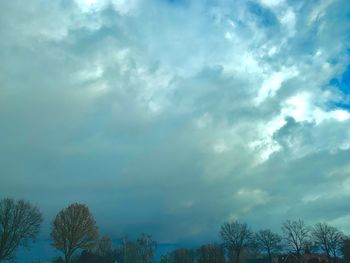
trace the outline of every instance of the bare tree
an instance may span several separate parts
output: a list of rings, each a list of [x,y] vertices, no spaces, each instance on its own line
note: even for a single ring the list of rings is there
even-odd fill
[[[156,246],[156,242],[153,240],[152,239],[151,235],[149,235],[142,233],[140,237],[137,240],[138,247],[141,263],[149,263],[153,262],[155,253]]]
[[[313,228],[311,232],[312,238],[316,245],[317,245],[324,251],[328,259],[330,263],[331,261],[331,252],[330,243],[331,233],[336,229],[331,229],[334,228],[325,223],[317,223]]]
[[[96,254],[101,257],[104,258],[106,258],[114,253],[113,249],[112,242],[111,238],[107,235],[105,235],[98,241],[96,250]]]
[[[225,263],[225,258],[224,249],[222,245],[212,244],[206,244],[208,245],[203,245],[197,250],[198,258],[198,263]]]
[[[300,220],[292,221],[288,220],[283,223],[282,228],[283,233],[288,246],[297,256],[300,260],[302,251],[306,249],[309,243],[309,234],[310,230],[309,227],[307,227],[303,221],[299,219]]]
[[[75,203],[60,211],[56,217],[53,223],[53,227],[51,235],[53,241],[52,245],[56,248],[64,253],[66,263],[70,263],[73,253],[78,249],[92,249],[95,245],[98,238],[98,234],[96,224],[94,219],[90,213],[88,207],[82,204]]]
[[[123,253],[122,260],[120,260],[124,263],[137,263],[141,262],[141,260],[139,250],[139,245],[135,242],[127,239],[127,237],[124,237],[123,240],[123,250],[122,255]]]
[[[243,223],[239,223],[238,221],[233,221],[231,222],[227,222],[225,223],[221,226],[220,235],[224,242],[227,248],[231,250],[235,253],[236,263],[239,263],[240,255],[242,251],[248,247],[249,247],[250,243],[251,243],[252,233],[248,227],[247,224]]]
[[[344,240],[346,240],[346,235],[340,231],[334,231],[331,236],[330,241],[331,239],[331,253],[335,262],[337,261],[339,253],[340,255],[343,244]]]
[[[344,262],[350,262],[350,241],[349,237],[345,237],[345,238],[342,243],[341,248],[341,253],[343,257]]]
[[[5,260],[9,260],[14,259],[17,248],[22,245],[24,246],[28,246],[30,240],[34,240],[39,232],[41,224],[43,220],[42,215],[37,207],[32,206],[29,202],[22,200],[14,200],[9,198],[5,198],[0,201],[0,261]]]
[[[267,230],[261,230],[257,232],[255,236],[257,244],[259,248],[267,253],[269,258],[270,262],[272,262],[272,256],[274,252],[278,251],[281,247],[281,243],[282,239],[278,234],[274,233],[270,230],[266,229]]]
[[[104,255],[112,250],[113,250],[112,245],[112,241],[108,235],[105,235],[99,240],[97,245],[96,252],[99,255]]]
[[[173,251],[169,254],[169,261],[172,263],[194,263],[195,261],[195,251],[191,249],[184,248],[180,248]]]

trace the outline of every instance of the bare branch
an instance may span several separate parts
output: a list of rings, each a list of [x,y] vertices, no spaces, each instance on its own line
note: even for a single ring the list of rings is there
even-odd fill
[[[43,220],[42,215],[37,207],[33,207],[30,203],[23,200],[14,200],[9,198],[5,198],[0,201],[0,260],[10,260],[14,258],[16,250],[19,246],[28,246],[29,241],[35,239],[39,232],[41,224]]]

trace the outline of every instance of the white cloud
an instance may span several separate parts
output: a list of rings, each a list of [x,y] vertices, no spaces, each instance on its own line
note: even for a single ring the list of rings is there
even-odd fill
[[[337,110],[325,111],[318,107],[313,104],[315,103],[313,100],[311,94],[305,92],[296,95],[286,100],[285,105],[282,110],[282,116],[289,116],[293,117],[296,121],[300,122],[304,121],[315,122],[318,124],[328,119],[334,119],[340,122],[346,121],[350,116],[349,112],[342,110]]]
[[[290,78],[294,77],[298,75],[298,71],[294,68],[290,68],[292,69],[282,69],[282,71],[274,72],[271,73],[263,82],[261,87],[259,91],[258,98],[257,96],[256,101],[257,105],[258,105],[262,102],[269,97],[273,97],[280,88],[284,81],[288,80]]]
[[[138,7],[139,0],[111,0],[112,4],[116,11],[122,15],[130,14],[133,11]]]
[[[282,4],[286,1],[283,0],[261,0],[261,3],[270,7],[274,7]]]

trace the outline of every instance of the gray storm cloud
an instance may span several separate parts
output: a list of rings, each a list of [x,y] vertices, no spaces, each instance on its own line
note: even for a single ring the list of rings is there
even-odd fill
[[[50,221],[59,210],[72,202],[84,202],[91,208],[101,229],[115,237],[128,233],[148,232],[161,242],[177,242],[216,239],[219,226],[224,221],[236,218],[249,223],[255,228],[264,227],[278,228],[284,219],[302,218],[311,223],[322,220],[335,224],[345,231],[350,231],[350,212],[347,207],[350,192],[349,167],[350,151],[350,108],[335,105],[349,105],[349,96],[330,84],[330,79],[340,79],[349,63],[349,4],[345,1],[311,1],[303,4],[290,1],[207,1],[91,1],[68,1],[2,1],[0,5],[0,123],[0,197],[10,196],[28,199],[42,208],[47,224],[43,236],[47,235]]]

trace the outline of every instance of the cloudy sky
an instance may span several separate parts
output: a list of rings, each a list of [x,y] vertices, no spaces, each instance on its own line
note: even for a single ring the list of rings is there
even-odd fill
[[[225,221],[235,219],[247,222],[254,229],[268,227],[276,231],[285,219],[303,218],[308,224],[325,220],[350,234],[350,5],[348,0],[316,0],[304,1],[282,0],[83,0],[27,1],[12,0],[0,2],[0,197],[26,198],[40,207],[46,219],[42,236],[48,236],[50,222],[58,211],[73,202],[83,202],[89,206],[102,233],[109,233],[114,239],[126,233],[132,236],[144,231],[151,234],[160,242],[197,242],[205,240],[217,240],[219,226]]]

